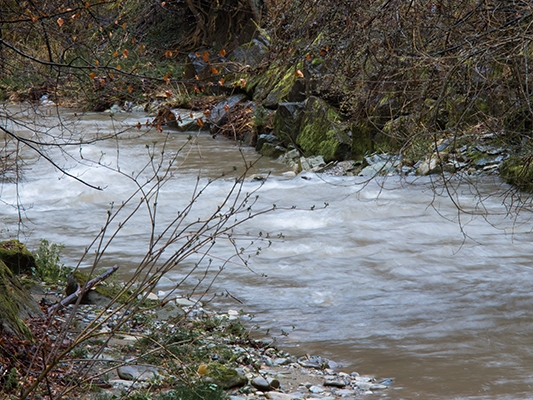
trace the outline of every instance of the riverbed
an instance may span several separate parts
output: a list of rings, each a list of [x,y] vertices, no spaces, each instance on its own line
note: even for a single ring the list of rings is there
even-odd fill
[[[256,177],[236,182],[242,194],[253,193],[253,213],[276,209],[242,223],[230,232],[251,257],[246,266],[231,257],[236,249],[230,241],[221,239],[209,253],[209,267],[203,266],[177,289],[197,297],[218,274],[211,288],[213,307],[241,310],[254,317],[248,322],[259,336],[270,336],[297,355],[318,353],[344,365],[342,369],[394,379],[394,386],[380,397],[385,398],[519,399],[533,397],[533,290],[531,237],[532,219],[526,207],[518,213],[510,205],[508,188],[494,176],[476,176],[444,183],[439,177],[385,177],[371,180],[367,177],[333,177],[309,172],[292,178],[286,165],[258,157],[254,150],[204,132],[159,131],[145,127],[148,115],[62,112],[64,127],[58,131],[56,111],[48,109],[38,118],[26,116],[41,131],[41,140],[69,139],[70,147],[46,149],[61,171],[27,148],[21,148],[23,180],[17,185],[5,181],[0,188],[0,231],[3,239],[17,236],[35,249],[39,238],[65,244],[63,263],[88,269],[94,259],[94,246],[80,263],[81,256],[109,218],[129,196],[156,174],[167,182],[158,189],[156,221],[158,234],[184,210],[200,188],[204,188],[186,222],[212,215],[235,184],[236,178],[255,161],[248,174]],[[118,263],[122,280],[132,275],[150,247],[153,218],[145,205],[130,220],[121,213],[107,228],[109,232],[121,226],[98,265],[103,268]],[[202,258],[198,252],[169,271],[156,290],[166,292],[182,281]],[[99,139],[113,132],[123,132],[112,139],[78,145],[79,137]],[[138,192],[124,209],[129,212],[146,195]],[[5,123],[25,138],[36,138],[22,128]]]

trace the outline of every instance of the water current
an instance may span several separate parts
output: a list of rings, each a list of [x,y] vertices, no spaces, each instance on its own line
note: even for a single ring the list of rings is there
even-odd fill
[[[262,249],[245,267],[237,263],[228,263],[211,288],[214,293],[233,295],[215,297],[212,307],[240,309],[254,316],[248,324],[260,326],[257,336],[272,335],[295,355],[316,354],[331,358],[342,365],[342,369],[394,379],[394,386],[377,397],[389,399],[506,399],[533,398],[533,255],[531,249],[531,216],[525,207],[519,214],[504,205],[506,187],[494,177],[478,177],[473,184],[454,182],[451,199],[439,178],[381,178],[369,181],[364,177],[334,177],[309,173],[294,177],[285,176],[288,166],[261,158],[250,173],[271,177],[264,182],[252,180],[243,183],[242,193],[257,191],[256,211],[276,205],[276,211],[252,218],[233,232],[239,243],[247,243],[260,233],[272,241],[255,241],[250,250]],[[130,176],[143,183],[150,175],[150,153],[156,162],[165,143],[165,160],[176,156],[168,183],[161,187],[157,201],[157,226],[165,226],[187,205],[195,187],[211,182],[197,201],[189,216],[202,219],[219,205],[235,182],[234,176],[244,170],[243,158],[250,162],[258,158],[253,149],[240,148],[230,141],[198,132],[183,133],[132,128],[138,123],[144,124],[147,115],[74,114],[72,110],[63,110],[63,129],[51,128],[59,121],[51,109],[38,119],[22,114],[17,117],[31,125],[37,120],[42,140],[71,139],[71,146],[63,150],[50,146],[46,152],[64,171],[104,190],[96,190],[76,181],[24,146],[19,149],[23,162],[23,180],[18,184],[3,182],[0,191],[0,232],[2,239],[18,236],[35,249],[39,238],[65,244],[63,263],[75,266],[84,250],[103,227],[112,203],[115,211],[137,188]],[[103,267],[119,263],[121,278],[128,279],[149,247],[151,220],[142,209],[123,225],[99,264]],[[170,270],[158,289],[166,290],[184,277],[199,256],[194,256]],[[220,240],[211,255],[214,274],[233,250],[228,241]],[[101,137],[121,129],[125,132],[115,139],[76,146],[80,135],[87,139]],[[5,126],[24,137],[36,139],[26,129],[5,121]],[[178,289],[185,294],[195,283],[185,283]],[[80,267],[87,267],[92,260],[86,256]],[[225,178],[213,180],[226,170]],[[16,223],[22,216],[23,226]]]

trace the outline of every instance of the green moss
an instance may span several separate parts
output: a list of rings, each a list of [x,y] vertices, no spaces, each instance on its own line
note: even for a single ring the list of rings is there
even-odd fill
[[[212,382],[224,389],[229,389],[233,387],[239,386],[243,386],[247,382],[246,378],[238,374],[236,370],[219,363],[210,363],[207,367],[207,374],[206,376],[207,380]]]
[[[128,291],[121,293],[123,288],[118,285],[112,284],[104,282],[96,286],[95,291],[100,294],[110,299],[114,299],[118,294],[119,296],[117,300],[120,303],[126,303],[132,300],[132,292]],[[88,277],[89,275],[79,270],[75,270],[73,273],[78,283],[82,286],[90,279],[94,278],[95,276]]]
[[[26,246],[17,240],[7,240],[9,241],[0,242],[0,260],[4,262],[15,274],[31,274],[35,267],[35,260],[33,254],[27,250]]]
[[[296,139],[297,144],[302,150],[306,156],[322,155],[326,163],[339,157],[339,149],[341,144],[340,137],[342,129],[339,123],[340,118],[335,110],[320,99],[311,96],[307,101],[303,114],[299,134]]]
[[[28,292],[23,287],[19,280],[7,266],[4,262],[0,261],[0,324],[5,325],[17,334],[19,337],[34,340],[30,330],[19,315],[26,313],[26,310],[36,308]]]
[[[531,156],[525,157],[512,156],[503,162],[500,168],[500,176],[508,183],[525,192],[533,192],[533,159]]]

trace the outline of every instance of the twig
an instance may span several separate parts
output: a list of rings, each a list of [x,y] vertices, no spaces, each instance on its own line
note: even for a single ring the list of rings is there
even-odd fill
[[[87,292],[93,287],[113,274],[119,268],[118,265],[114,265],[114,266],[101,275],[85,283],[85,285],[81,288],[78,284],[78,289],[73,293],[66,297],[58,303],[50,307],[48,312],[49,316],[59,307],[63,307],[72,303],[75,302],[78,297],[83,296]]]

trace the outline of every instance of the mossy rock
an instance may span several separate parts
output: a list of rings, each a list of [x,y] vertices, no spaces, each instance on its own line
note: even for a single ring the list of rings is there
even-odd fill
[[[204,378],[206,381],[214,383],[223,389],[227,390],[231,388],[244,386],[248,382],[246,377],[240,375],[236,370],[219,363],[210,363],[207,367],[207,372]]]
[[[500,165],[500,175],[507,183],[512,185],[525,192],[533,192],[533,157],[530,155],[526,157],[511,156]]]
[[[23,319],[31,315],[35,315],[39,313],[39,307],[22,284],[18,278],[4,262],[0,261],[0,324],[13,332],[22,339],[33,340],[31,331],[24,322]]]
[[[28,251],[25,245],[17,240],[9,240],[7,241],[0,242],[0,260],[4,262],[10,269],[13,273],[18,275],[23,274],[31,274],[35,267],[35,259],[32,253]]]
[[[335,109],[322,100],[316,97],[310,97],[306,100],[302,116],[299,133],[296,139],[296,143],[307,157],[317,155],[322,155],[325,161],[340,160],[350,157],[352,141],[350,134],[341,124],[339,115]]]

